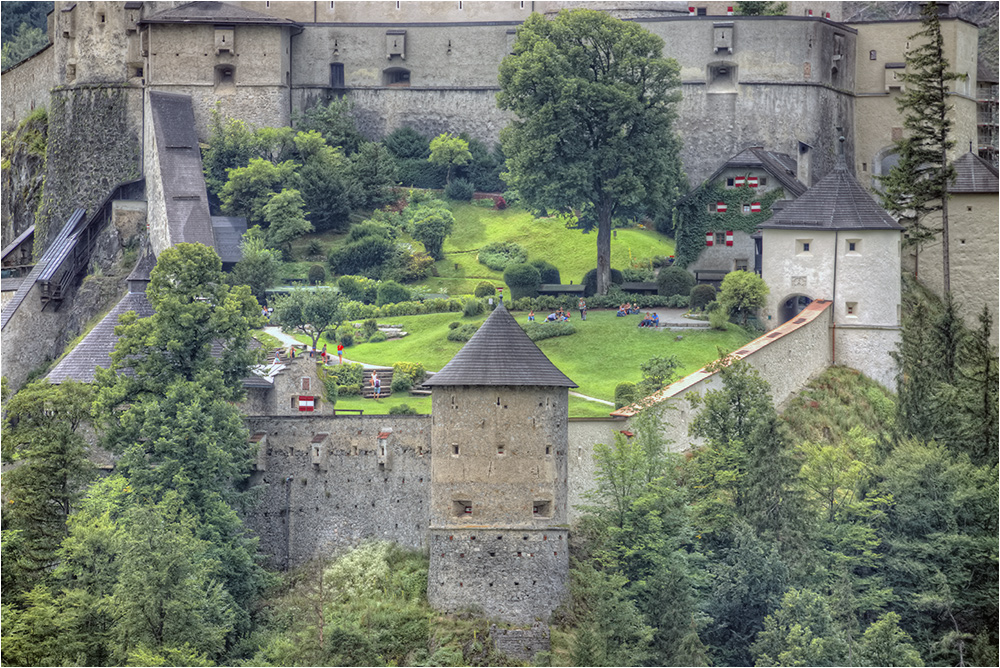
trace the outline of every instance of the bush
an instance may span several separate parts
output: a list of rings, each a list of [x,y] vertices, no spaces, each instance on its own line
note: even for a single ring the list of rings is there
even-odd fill
[[[535,342],[549,338],[571,335],[577,332],[570,322],[553,322],[537,321],[533,323],[521,323],[520,326],[526,333],[531,340]]]
[[[398,375],[394,373],[390,388],[393,393],[398,393],[409,392],[413,385],[412,379],[405,375]]]
[[[323,385],[324,393],[324,398],[331,406],[335,406],[339,394],[337,377],[335,375],[321,369],[320,374],[320,379]]]
[[[355,363],[346,363],[344,364],[328,367],[326,372],[331,378],[335,379],[339,389],[343,387],[349,387],[353,386],[360,387],[363,376],[363,365]]]
[[[393,368],[394,378],[398,376],[407,376],[415,386],[421,384],[426,377],[426,371],[421,362],[395,362]]]
[[[372,237],[387,239],[391,240],[395,238],[396,234],[396,230],[388,225],[378,221],[369,219],[361,222],[351,227],[346,240],[349,242],[354,242],[365,238]]]
[[[481,247],[477,257],[479,262],[496,271],[503,271],[513,264],[520,264],[527,261],[527,252],[518,244],[511,242],[495,242]]]
[[[469,324],[461,325],[460,327],[450,330],[447,336],[448,341],[464,342],[469,341],[479,328],[480,324],[471,323]]]
[[[501,210],[506,209],[508,205],[506,201],[503,196],[498,195],[493,198],[495,205],[496,209]]]
[[[455,329],[463,325],[462,324],[462,323],[458,321],[454,321],[449,323],[448,327],[450,328],[448,329]]]
[[[522,297],[537,297],[539,287],[541,283],[539,271],[534,267],[528,264],[513,264],[504,271],[503,279],[510,289],[510,296],[512,300],[516,300]]]
[[[383,143],[394,157],[405,159],[418,159],[426,161],[430,154],[430,139],[409,127],[399,127],[384,138]]]
[[[688,308],[690,303],[690,297],[686,295],[673,295],[668,297],[665,305],[669,308]]]
[[[342,344],[346,347],[349,347],[354,345],[355,340],[353,332],[345,332],[338,335],[338,342]]]
[[[370,318],[365,320],[362,324],[362,331],[366,339],[371,337],[373,335],[378,331],[378,326],[376,318]]]
[[[315,285],[323,283],[326,277],[326,269],[321,265],[314,264],[309,267],[308,274],[308,281],[310,285]]]
[[[468,299],[463,306],[463,315],[468,317],[481,315],[484,309],[482,301],[475,299]]]
[[[346,385],[338,386],[338,396],[357,396],[362,394],[362,389],[360,383],[356,385]]]
[[[376,343],[383,342],[387,340],[386,336],[382,331],[378,331],[371,335],[368,339],[367,343]]]
[[[628,267],[622,270],[625,283],[626,282],[650,282],[655,280],[654,271],[649,267]]]
[[[688,296],[696,283],[695,277],[685,270],[678,267],[670,267],[660,271],[657,281],[658,285],[658,294],[665,297],[670,297],[676,295],[681,295]]]
[[[541,283],[556,284],[560,284],[561,280],[559,270],[553,265],[547,261],[538,259],[530,262],[530,264],[538,269],[540,276]]]
[[[465,179],[457,178],[445,186],[444,193],[447,198],[458,201],[470,201],[475,193],[475,188],[474,184]]]
[[[621,382],[616,386],[614,396],[615,410],[634,403],[638,400],[636,383],[632,382]]]
[[[724,331],[727,329],[728,319],[728,315],[725,309],[721,308],[717,308],[709,313],[709,322],[712,329]]]
[[[409,407],[407,404],[403,403],[398,405],[390,407],[387,414],[394,415],[416,415],[417,413],[416,409]]]
[[[362,276],[357,276],[345,275],[337,279],[337,286],[341,293],[349,300],[369,304],[374,304],[377,300],[377,296],[378,282],[369,278]]]
[[[307,249],[307,255],[310,257],[322,257],[323,253],[323,248],[319,241],[314,239],[309,242]]]
[[[587,271],[583,278],[582,283],[585,287],[585,296],[589,298],[595,295],[597,291],[597,268]],[[615,285],[621,285],[624,281],[624,277],[621,271],[612,268],[610,272],[611,276],[611,283]]]
[[[397,178],[401,185],[408,187],[427,189],[439,189],[445,186],[447,174],[447,167],[443,165],[433,164],[424,159],[397,159],[396,163],[397,169]]]
[[[393,304],[401,302],[409,301],[413,298],[410,290],[394,281],[382,281],[377,288],[377,294],[376,305],[381,306],[388,304]]]
[[[692,288],[690,292],[690,307],[693,309],[704,310],[709,303],[715,300],[716,292],[714,286],[707,284],[700,284]]]
[[[652,258],[652,264],[654,268],[658,268],[667,267],[671,266],[674,262],[674,256],[663,256],[659,255]]]
[[[479,298],[490,297],[494,296],[496,292],[496,287],[491,283],[487,281],[481,281],[476,287],[474,293],[475,297]]]
[[[328,262],[332,270],[339,274],[357,274],[364,273],[380,275],[383,266],[397,255],[398,249],[394,241],[377,236],[366,236],[331,251]]]

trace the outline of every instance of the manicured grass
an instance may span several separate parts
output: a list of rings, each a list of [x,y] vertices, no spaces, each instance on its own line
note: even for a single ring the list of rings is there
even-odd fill
[[[468,203],[449,202],[456,220],[453,232],[444,243],[445,258],[434,264],[439,276],[431,276],[418,284],[433,293],[446,293],[451,295],[472,294],[478,283],[486,279],[502,286],[502,272],[492,270],[477,261],[478,248],[495,241],[514,241],[525,248],[530,260],[545,259],[558,267],[563,283],[579,283],[586,272],[596,266],[596,231],[585,233],[578,229],[569,229],[556,218],[537,219],[525,210],[513,207],[502,211],[491,210]],[[618,229],[612,241],[612,267],[620,269],[651,260],[655,255],[668,256],[674,254],[674,242],[653,230],[637,228]],[[327,232],[300,237],[292,243],[294,261],[283,263],[281,277],[305,278],[311,264],[326,264],[325,254],[333,247],[341,244],[347,234]],[[324,257],[304,257],[311,240],[318,240],[324,249]],[[402,234],[399,241],[421,250],[422,244]]]
[[[637,328],[638,318],[617,318],[614,311],[590,311],[586,321],[572,320],[577,332],[573,335],[548,339],[538,342],[539,347],[555,365],[580,386],[577,391],[587,396],[612,401],[616,384],[625,381],[638,382],[641,378],[640,365],[654,355],[665,356],[676,355],[681,363],[680,377],[690,373],[718,358],[719,354],[734,351],[754,337],[732,324],[727,332],[711,330],[660,331]],[[390,318],[392,324],[400,324],[410,334],[401,339],[371,344],[359,344],[345,350],[345,357],[354,361],[389,366],[395,361],[422,362],[428,370],[439,371],[465,344],[446,340],[449,322],[482,322],[486,316],[466,318],[457,313]],[[515,318],[525,322],[526,314],[514,312]],[[683,338],[682,342],[674,339],[679,333]],[[587,405],[587,415],[594,414]]]

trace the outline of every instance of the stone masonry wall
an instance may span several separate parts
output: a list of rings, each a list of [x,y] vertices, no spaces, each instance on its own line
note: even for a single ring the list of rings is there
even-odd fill
[[[50,46],[3,73],[2,78],[3,94],[0,98],[2,125],[4,131],[11,129],[37,107],[48,107],[49,92],[58,82],[54,66],[54,49]]]
[[[247,518],[247,525],[259,535],[261,551],[271,556],[272,565],[281,568],[299,566],[317,555],[334,553],[370,540],[389,540],[411,549],[426,549],[430,494],[430,422],[427,416],[290,417],[248,417],[250,435],[262,434],[257,470],[252,479],[259,495],[259,503]]]

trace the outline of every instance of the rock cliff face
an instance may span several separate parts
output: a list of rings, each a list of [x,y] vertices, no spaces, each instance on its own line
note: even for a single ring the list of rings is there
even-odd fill
[[[46,143],[47,139],[47,116],[42,109],[27,118],[8,136],[3,139],[3,152],[2,184],[0,188],[0,219],[2,223],[2,246],[6,247],[11,241],[35,222],[34,218],[42,193],[44,183]]]

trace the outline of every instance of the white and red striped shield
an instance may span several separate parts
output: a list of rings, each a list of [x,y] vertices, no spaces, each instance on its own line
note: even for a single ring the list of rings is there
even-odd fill
[[[740,177],[735,177],[734,183],[735,187],[741,187],[745,185],[745,177],[739,176]]]
[[[725,236],[725,240],[726,246],[732,246],[733,244],[733,231],[726,231]]]
[[[315,396],[299,396],[298,406],[300,411],[314,411]]]
[[[747,180],[747,184],[749,187],[754,188],[758,187],[758,177],[749,177]]]
[[[732,6],[728,6],[727,9],[727,16],[733,16],[734,14],[734,9]]]
[[[752,202],[751,205],[751,212],[753,213],[757,213],[761,211],[761,203],[759,202]]]
[[[713,246],[714,239],[714,235],[711,231],[706,233],[705,242],[707,247],[709,247]]]
[[[696,11],[695,7],[691,6],[688,7],[689,12],[689,16],[695,16],[696,12]]]
[[[716,205],[716,211],[719,213],[726,213],[727,211],[727,205],[723,202],[718,202]]]

